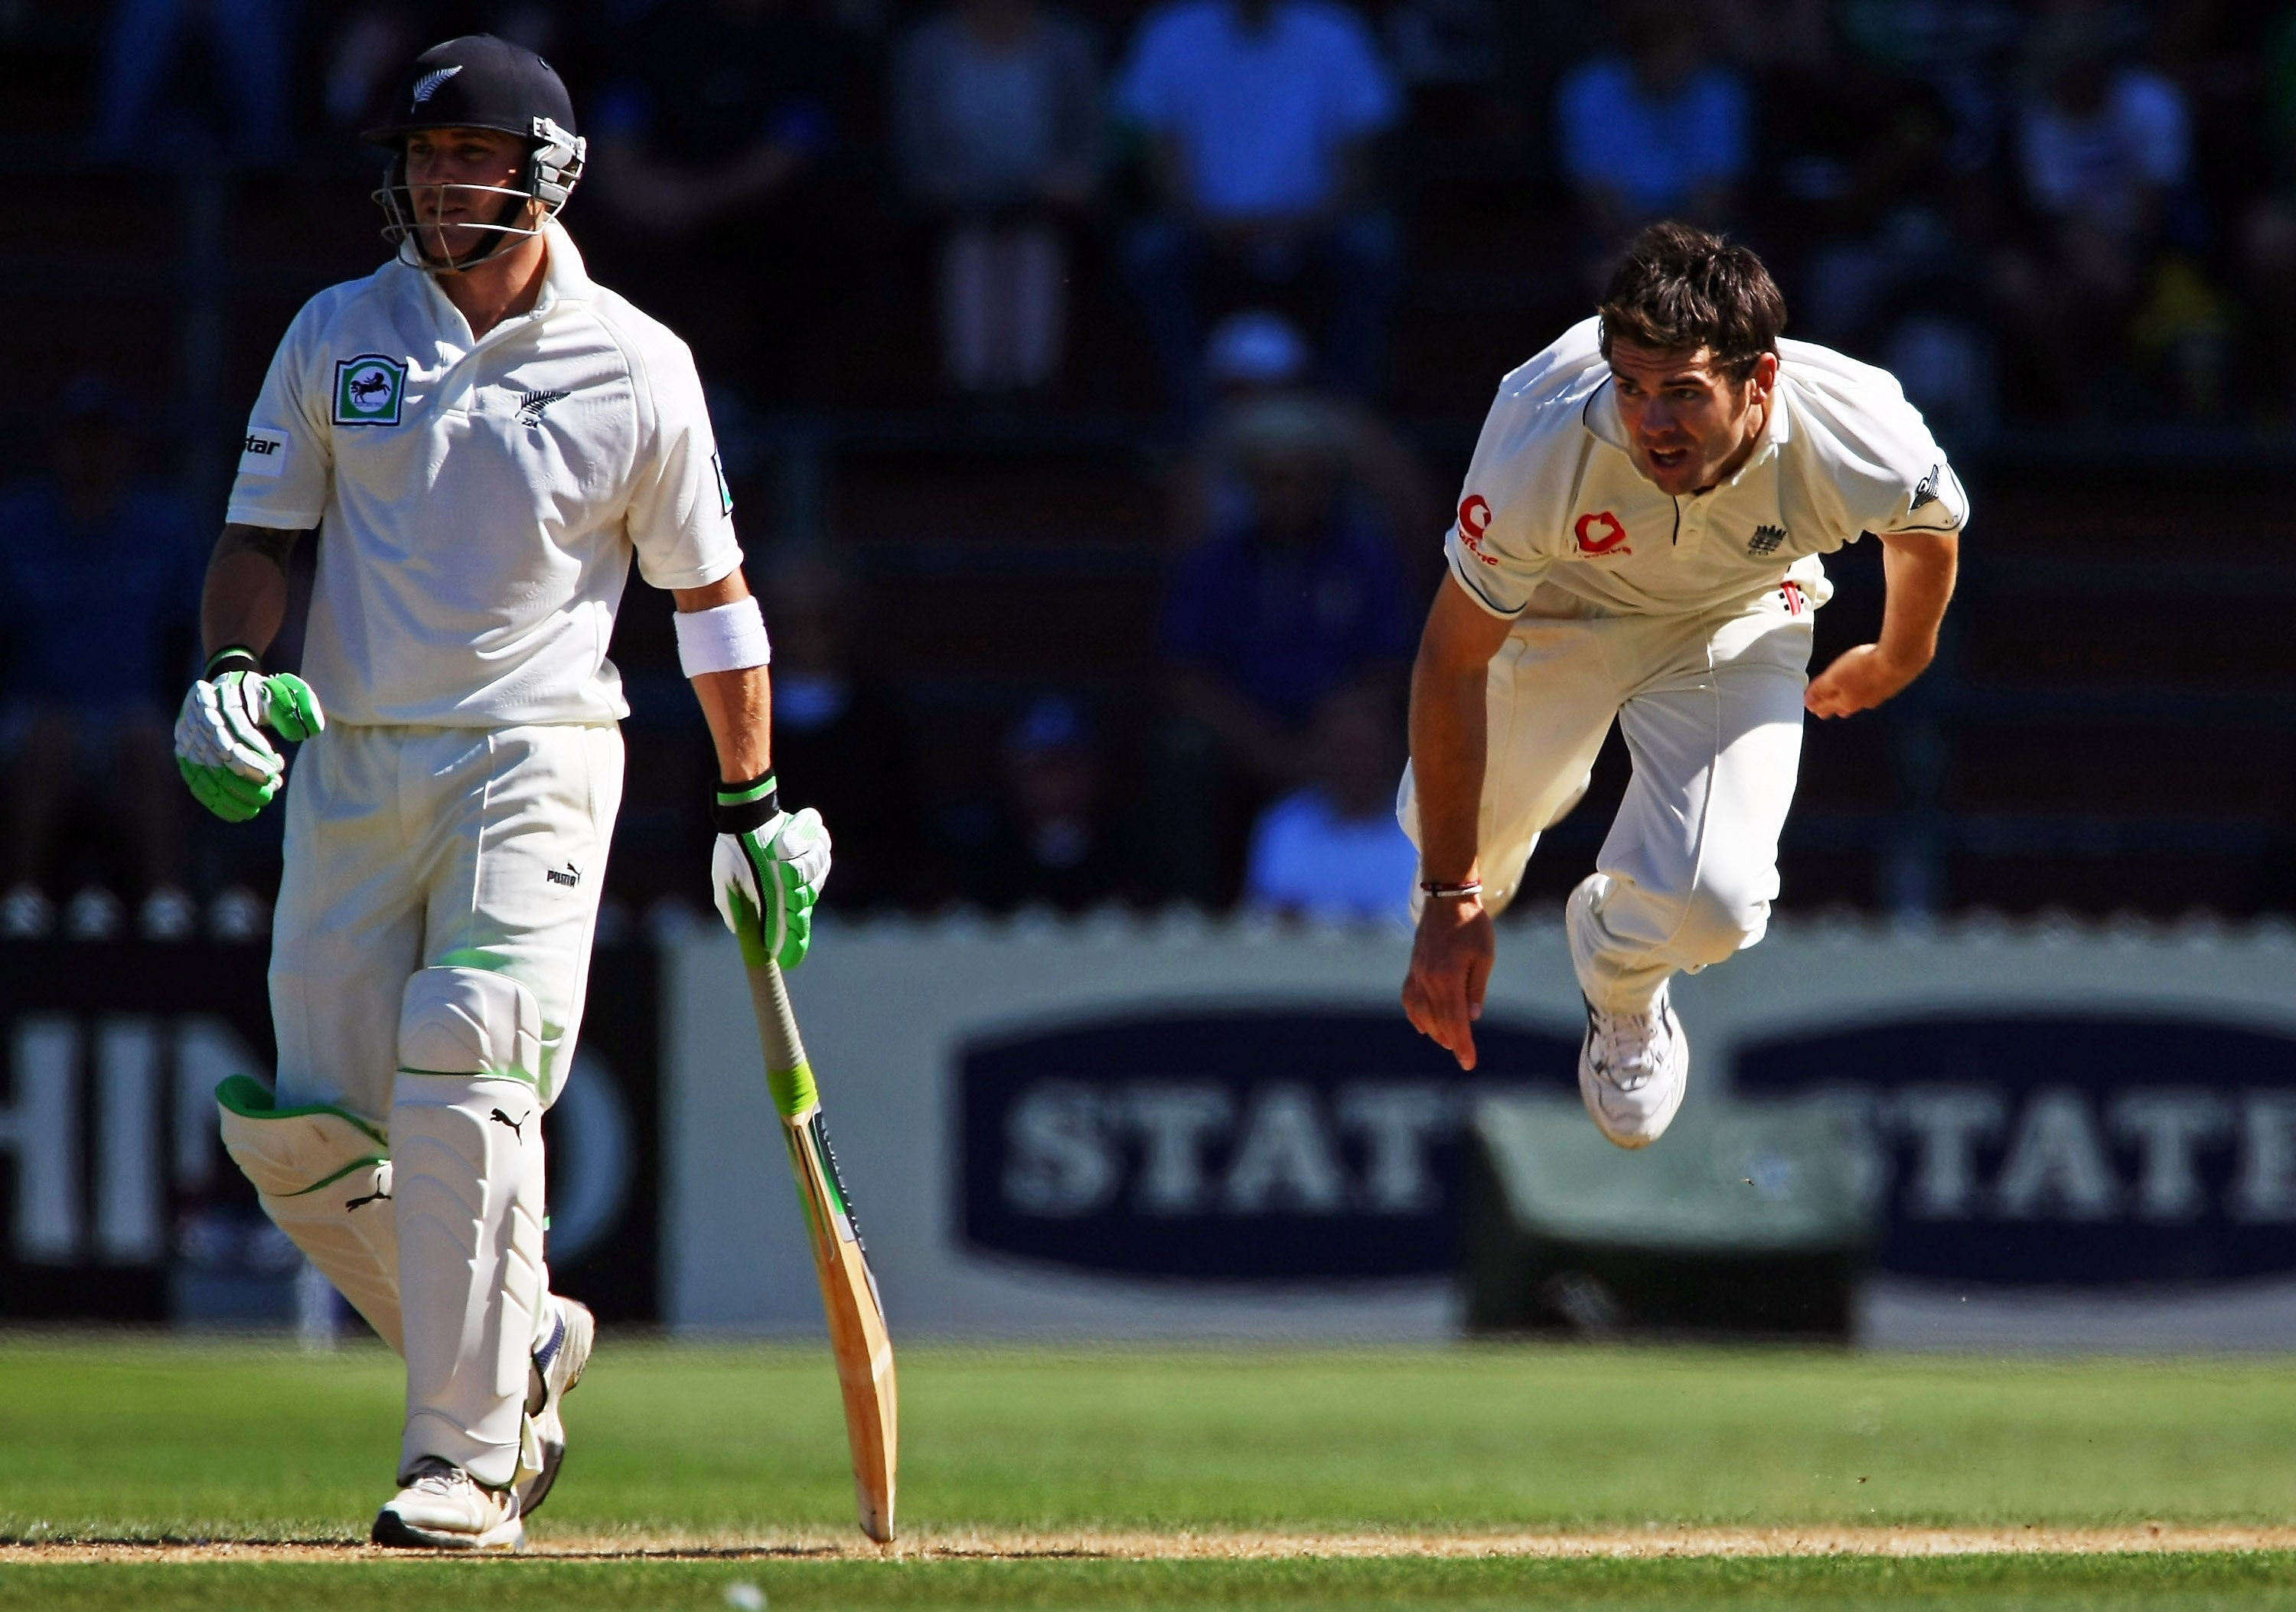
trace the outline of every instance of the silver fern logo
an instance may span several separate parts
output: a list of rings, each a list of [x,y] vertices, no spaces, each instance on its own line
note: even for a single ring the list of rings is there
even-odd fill
[[[414,84],[412,95],[412,105],[420,106],[427,103],[439,87],[463,70],[459,64],[435,70],[422,76]]]

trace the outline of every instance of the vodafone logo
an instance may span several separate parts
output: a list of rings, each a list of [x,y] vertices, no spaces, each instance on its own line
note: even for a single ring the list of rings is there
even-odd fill
[[[1459,507],[1457,517],[1458,527],[1463,541],[1483,564],[1496,566],[1498,563],[1496,558],[1483,552],[1480,542],[1488,531],[1492,512],[1488,501],[1478,494],[1467,498]]]
[[[1612,513],[1603,512],[1582,515],[1576,523],[1575,531],[1577,545],[1581,553],[1591,555],[1629,554],[1625,527]]]

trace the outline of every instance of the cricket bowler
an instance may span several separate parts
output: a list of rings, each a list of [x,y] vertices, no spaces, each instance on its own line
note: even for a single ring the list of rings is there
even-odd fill
[[[239,1076],[218,1090],[223,1140],[275,1221],[406,1362],[406,1418],[393,1495],[373,1524],[378,1544],[444,1550],[518,1547],[565,1453],[562,1402],[589,1360],[594,1326],[583,1304],[551,1293],[545,1263],[542,1117],[571,1072],[607,851],[622,787],[624,697],[606,650],[630,564],[675,597],[679,650],[718,749],[714,901],[751,963],[800,961],[831,850],[817,814],[782,810],[770,767],[767,630],[743,577],[726,486],[691,352],[673,333],[592,279],[557,216],[578,181],[586,148],[562,80],[537,55],[483,34],[435,46],[408,69],[395,118],[367,137],[390,153],[379,201],[397,257],[370,276],[321,292],[292,320],[256,403],[201,604],[206,669],[184,701],[175,743],[193,794],[226,819],[253,817],[285,780],[276,738],[303,742],[285,804],[284,861],[268,982],[279,1048],[275,1092]],[[283,624],[290,549],[306,531],[320,534],[302,676],[265,674],[260,658]]]
[[[1804,713],[1841,717],[1883,703],[1928,666],[1953,587],[1968,499],[1924,424],[1890,374],[1819,346],[1780,339],[1786,316],[1782,292],[1753,251],[1677,223],[1644,230],[1612,276],[1598,312],[1505,379],[1481,433],[1447,546],[1447,569],[1417,653],[1399,819],[1420,851],[1417,930],[1403,998],[1411,1023],[1472,1069],[1473,1030],[1495,959],[1493,918],[1513,899],[1538,835],[1576,805],[1614,720],[1632,757],[1632,780],[1592,873],[1568,898],[1564,923],[1587,1015],[1578,1073],[1584,1102],[1606,1138],[1632,1149],[1662,1135],[1684,1098],[1690,1051],[1668,983],[1759,942],[1778,887],[1777,844],[1796,781]],[[1831,595],[1821,556],[1869,535],[1882,544],[1887,598],[1881,634],[1808,678],[1813,613]]]

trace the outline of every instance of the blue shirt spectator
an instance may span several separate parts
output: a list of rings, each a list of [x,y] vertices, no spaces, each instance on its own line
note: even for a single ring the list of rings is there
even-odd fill
[[[123,490],[103,508],[73,510],[58,487],[43,480],[0,491],[0,532],[10,608],[4,634],[13,648],[1,688],[9,705],[52,702],[81,707],[161,703],[187,669],[162,662],[170,628],[185,628],[197,600],[206,543],[178,498],[149,487]],[[90,619],[91,609],[101,613],[101,628]]]
[[[1242,893],[1246,905],[1258,910],[1332,921],[1407,920],[1418,854],[1398,825],[1394,809],[1395,780],[1403,762],[1403,716],[1392,694],[1371,683],[1357,683],[1336,691],[1318,707],[1309,744],[1315,776],[1309,785],[1276,801],[1262,814],[1252,833]]]
[[[1215,537],[1182,557],[1174,571],[1160,634],[1168,661],[1205,678],[1288,729],[1303,728],[1324,699],[1341,686],[1382,664],[1400,665],[1413,651],[1415,622],[1403,570],[1390,539],[1358,506],[1338,497],[1328,481],[1316,485],[1309,478],[1331,473],[1259,457],[1251,468],[1257,492],[1254,520]]]
[[[1563,174],[1581,193],[1599,193],[1620,210],[1627,226],[1669,215],[1712,212],[1708,198],[1737,184],[1748,168],[1751,109],[1745,86],[1732,70],[1718,64],[1699,65],[1679,75],[1658,75],[1623,56],[1603,56],[1587,62],[1565,78],[1558,91],[1558,133]]]
[[[1333,922],[1385,919],[1406,921],[1418,855],[1390,810],[1382,807],[1364,815],[1349,815],[1324,786],[1304,788],[1278,801],[1262,816],[1253,833],[1245,880],[1244,901],[1252,909]]]
[[[1234,0],[1177,0],[1147,18],[1116,94],[1119,112],[1173,145],[1187,193],[1198,210],[1214,218],[1287,217],[1317,212],[1336,199],[1348,147],[1387,130],[1398,116],[1398,95],[1366,27],[1353,12],[1320,0],[1287,0],[1266,8],[1247,8]],[[1265,9],[1266,21],[1254,27],[1243,12]]]
[[[106,864],[109,876],[181,909],[177,812],[182,800],[168,739],[171,706],[188,678],[205,539],[180,498],[135,481],[136,449],[119,401],[99,380],[77,382],[59,402],[52,473],[0,491],[0,572],[8,598],[0,629],[8,654],[0,678],[0,811],[12,828],[0,850],[0,931],[28,934],[45,928],[50,905],[42,885],[64,872],[58,851],[76,838]]]

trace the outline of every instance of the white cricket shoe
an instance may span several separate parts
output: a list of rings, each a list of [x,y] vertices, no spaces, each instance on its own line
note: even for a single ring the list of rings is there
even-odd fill
[[[1578,1082],[1584,1104],[1608,1140],[1628,1149],[1642,1148],[1660,1137],[1674,1117],[1686,1091],[1689,1056],[1685,1034],[1663,985],[1648,1010],[1640,1014],[1609,1013],[1587,1004],[1587,1025],[1578,1063]]]
[[[479,1484],[466,1470],[441,1458],[425,1457],[417,1464],[400,1492],[379,1512],[370,1534],[373,1542],[388,1547],[439,1550],[521,1550],[525,1542],[519,1497],[514,1490],[496,1490]]]
[[[532,1354],[526,1410],[538,1451],[538,1468],[517,1485],[521,1516],[529,1516],[540,1506],[554,1484],[565,1454],[566,1438],[561,1413],[562,1401],[581,1379],[594,1342],[596,1326],[592,1312],[578,1300],[557,1298],[558,1316],[550,1337]]]

